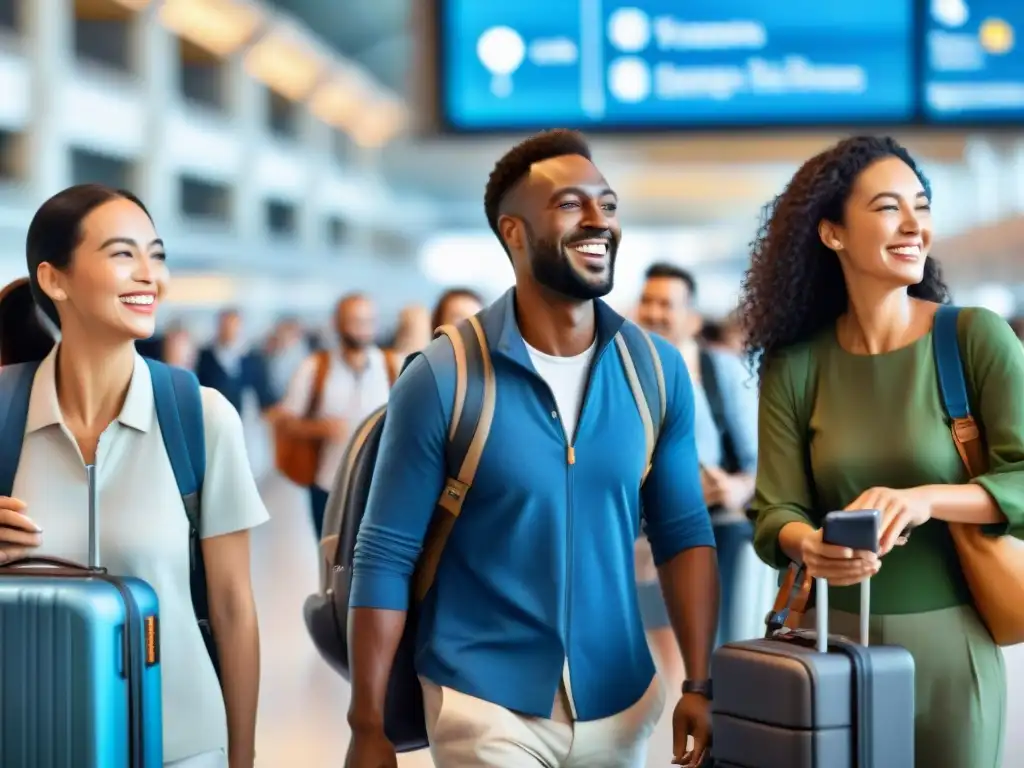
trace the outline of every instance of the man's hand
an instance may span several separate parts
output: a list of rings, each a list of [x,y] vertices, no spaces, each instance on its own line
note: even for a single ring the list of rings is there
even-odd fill
[[[845,509],[850,510],[879,510],[882,516],[879,531],[879,556],[888,554],[895,546],[905,544],[910,529],[920,526],[931,518],[931,508],[923,493],[914,488],[901,490],[877,487],[866,491]]]
[[[382,730],[373,729],[364,731],[354,730],[345,762],[345,768],[397,768],[397,757],[395,749]]]
[[[708,507],[722,506],[729,510],[741,510],[747,501],[747,484],[742,476],[733,476],[716,467],[702,467],[701,476],[702,488],[705,500]]]
[[[703,494],[706,505],[711,507],[724,505],[724,501],[728,477],[727,473],[716,467],[702,466],[700,474]]]
[[[343,440],[347,434],[347,423],[345,419],[334,417],[321,419],[319,423],[322,429],[324,438],[328,440],[337,441]]]
[[[689,768],[700,768],[710,749],[712,741],[711,703],[709,699],[697,693],[685,693],[675,708],[673,716],[674,757],[672,763]],[[693,739],[692,749],[687,750],[689,736]]]

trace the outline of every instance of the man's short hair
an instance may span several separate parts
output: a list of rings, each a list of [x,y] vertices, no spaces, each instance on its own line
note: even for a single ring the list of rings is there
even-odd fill
[[[591,161],[591,152],[587,141],[581,133],[571,130],[557,129],[536,134],[513,147],[496,164],[490,175],[485,189],[484,204],[485,214],[489,225],[504,247],[508,250],[501,236],[498,225],[501,204],[509,192],[529,171],[532,165],[552,158],[570,155],[579,155]]]
[[[696,283],[692,273],[678,266],[665,262],[658,262],[651,265],[647,270],[645,274],[645,279],[648,280],[662,278],[681,280],[687,287],[690,298],[695,298],[697,290]]]
[[[362,291],[352,291],[342,295],[338,300],[336,306],[339,310],[343,306],[355,301],[370,300],[368,294]]]

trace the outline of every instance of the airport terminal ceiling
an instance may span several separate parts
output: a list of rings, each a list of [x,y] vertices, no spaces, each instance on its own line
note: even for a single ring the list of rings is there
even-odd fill
[[[365,67],[377,80],[390,89],[401,94],[406,94],[408,74],[414,48],[409,20],[413,0],[269,0],[270,5],[295,16],[316,32],[326,43],[339,53]]]

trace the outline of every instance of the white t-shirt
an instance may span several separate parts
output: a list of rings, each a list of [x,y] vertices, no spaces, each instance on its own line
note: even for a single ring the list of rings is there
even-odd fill
[[[536,371],[552,390],[558,410],[556,416],[560,416],[567,440],[571,444],[574,436],[584,396],[590,368],[596,349],[596,342],[582,354],[570,357],[558,357],[547,354],[526,345],[532,363]]]
[[[569,357],[557,357],[539,351],[526,344],[528,354],[537,373],[548,385],[554,397],[557,411],[552,413],[552,417],[560,417],[568,445],[574,443],[574,437],[588,380],[590,369],[596,349],[596,341],[584,353]],[[575,706],[572,695],[571,680],[568,660],[566,658],[563,669],[563,684],[572,714],[575,719]]]
[[[113,574],[141,578],[153,587],[159,599],[165,761],[169,762],[227,748],[227,727],[222,692],[194,615],[190,587],[188,522],[156,417],[150,371],[139,355],[121,414],[102,434],[96,457],[100,562]],[[26,514],[43,529],[41,547],[35,554],[88,562],[88,486],[84,462],[73,436],[64,425],[55,387],[56,347],[40,366],[34,380],[23,447],[12,494],[27,504]],[[207,461],[202,500],[202,539],[253,528],[269,519],[250,469],[239,416],[227,400],[213,389],[201,388]]]
[[[334,478],[342,462],[351,434],[368,415],[387,402],[390,388],[386,357],[379,348],[368,349],[366,368],[360,371],[352,369],[337,350],[330,351],[330,367],[327,373],[319,406],[312,418],[341,418],[346,422],[347,432],[339,439],[325,442],[321,451],[316,483],[321,489],[328,491],[334,486]],[[295,417],[306,418],[312,394],[318,355],[312,355],[305,360],[296,372],[281,405],[282,409]]]

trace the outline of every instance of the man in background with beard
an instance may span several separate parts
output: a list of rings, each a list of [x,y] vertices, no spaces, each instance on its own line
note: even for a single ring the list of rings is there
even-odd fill
[[[578,133],[552,130],[519,144],[497,163],[484,194],[487,219],[512,262],[516,286],[480,315],[496,378],[497,408],[478,469],[419,615],[417,661],[433,758],[438,768],[533,766],[643,768],[648,741],[666,703],[641,626],[634,580],[633,549],[642,510],[667,602],[690,679],[670,695],[675,711],[675,757],[680,764],[698,766],[710,742],[710,657],[717,616],[717,570],[712,531],[702,495],[693,435],[693,391],[680,355],[662,339],[651,339],[664,371],[667,400],[663,429],[645,482],[645,431],[614,337],[626,321],[599,299],[611,290],[620,235],[616,195],[591,160],[587,143]],[[409,607],[410,581],[434,507],[446,480],[445,449],[456,385],[452,344],[442,337],[411,362],[392,393],[366,512],[355,551],[349,620],[352,696],[349,718],[353,733],[348,768],[395,766],[395,753],[383,730],[383,709],[390,670]],[[687,755],[687,735],[695,739]]]
[[[384,353],[374,345],[376,330],[376,312],[372,301],[363,294],[350,294],[340,299],[335,312],[335,326],[340,346],[320,351],[307,358],[297,370],[275,415],[279,429],[286,429],[296,436],[320,441],[319,460],[315,481],[309,490],[314,532],[320,538],[328,495],[353,430],[373,411],[387,402],[389,391],[389,375]]]

